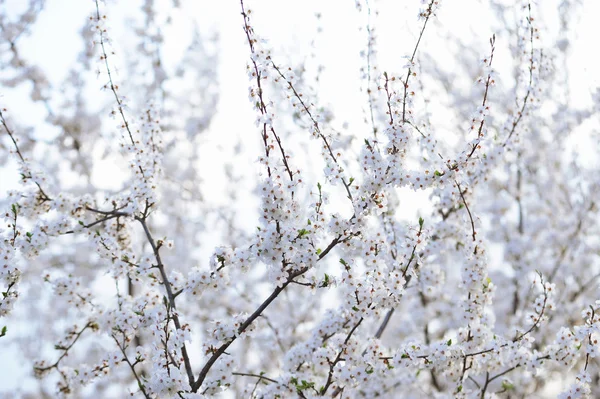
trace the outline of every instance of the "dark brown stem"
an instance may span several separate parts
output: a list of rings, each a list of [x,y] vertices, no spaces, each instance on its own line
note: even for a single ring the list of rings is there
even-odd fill
[[[410,64],[404,83],[403,105],[402,114],[402,122],[407,122],[406,113],[406,102],[408,91],[408,85],[412,70],[411,66],[413,65],[416,54],[421,40],[428,22],[432,14],[432,8],[435,0],[431,0],[427,8],[424,23],[420,33],[412,55],[410,59]]]
[[[176,310],[175,297],[173,293],[171,284],[166,273],[165,267],[161,259],[159,249],[154,240],[144,217],[134,217],[142,226],[149,244],[150,244],[156,260],[157,264],[167,295],[168,304],[171,309]],[[185,366],[186,371],[189,381],[190,386],[193,386],[194,382],[194,375],[185,343],[182,343],[181,351]],[[172,313],[172,318],[175,326],[179,331],[182,327],[179,318],[176,312]]]

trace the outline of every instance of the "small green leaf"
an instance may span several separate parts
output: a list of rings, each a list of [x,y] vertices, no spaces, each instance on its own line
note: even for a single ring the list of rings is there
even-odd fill
[[[359,308],[355,306],[354,307],[353,305],[352,310],[357,311],[359,311]]]
[[[506,380],[502,381],[502,388],[507,391],[515,388],[514,384],[513,384]]]
[[[444,175],[444,174],[440,172],[439,172],[437,169],[434,173],[435,176],[439,177]]]
[[[309,231],[305,229],[302,229],[298,231],[298,237],[303,237],[309,234],[310,233]]]
[[[419,225],[421,229],[423,228],[424,220],[421,216],[419,219]]]
[[[355,179],[352,177],[350,177],[349,180],[349,184],[352,184],[353,183]]]
[[[450,339],[446,342],[447,346],[451,346],[452,344],[452,340]]]
[[[322,249],[320,248],[319,247],[316,251],[316,254],[319,255],[322,253]]]
[[[6,335],[7,331],[7,326],[3,326],[0,333],[0,337],[2,337]]]

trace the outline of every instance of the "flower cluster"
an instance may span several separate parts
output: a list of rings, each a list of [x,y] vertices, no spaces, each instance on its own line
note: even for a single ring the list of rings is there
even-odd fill
[[[246,109],[217,91],[238,76],[220,74],[218,40],[196,30],[188,47],[171,34],[186,31],[181,12],[147,0],[129,24],[133,31],[133,50],[108,23],[116,6],[93,0],[81,38],[87,43],[64,83],[56,84],[41,66],[25,58],[28,35],[44,2],[31,0],[27,10],[14,20],[0,12],[0,59],[11,112],[0,110],[0,167],[14,172],[19,185],[2,197],[3,226],[0,235],[0,340],[23,351],[18,361],[28,362],[41,383],[13,389],[12,396],[40,396],[54,383],[56,397],[203,398],[221,396],[261,398],[366,397],[436,397],[472,398],[541,396],[560,388],[560,398],[599,397],[600,304],[596,290],[600,273],[598,228],[600,183],[596,169],[573,149],[573,133],[583,129],[600,104],[598,90],[587,109],[574,109],[565,98],[568,88],[553,66],[566,61],[565,32],[556,46],[548,45],[542,4],[517,0],[512,14],[506,5],[493,7],[505,25],[480,43],[481,36],[457,40],[448,49],[430,48],[436,30],[451,24],[438,0],[424,0],[415,20],[403,36],[402,65],[387,65],[385,23],[393,13],[378,13],[373,3],[356,1],[361,23],[359,82],[344,81],[358,90],[363,116],[347,115],[348,103],[329,105],[329,70],[281,50],[278,36],[265,40],[269,14],[242,1],[239,37],[247,50],[246,67],[238,70],[248,82]],[[43,121],[23,121],[14,90],[25,85],[31,90],[30,100],[48,113]],[[462,49],[452,69],[443,58],[456,47]],[[225,133],[239,128],[233,123],[249,123],[240,138]],[[104,88],[92,101],[87,95],[93,85]],[[319,23],[331,17],[318,13]]]

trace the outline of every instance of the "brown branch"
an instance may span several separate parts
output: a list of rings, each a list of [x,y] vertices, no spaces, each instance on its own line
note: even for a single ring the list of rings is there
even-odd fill
[[[175,298],[172,290],[172,286],[169,280],[163,263],[160,256],[159,248],[154,240],[146,222],[146,217],[134,217],[142,226],[149,244],[150,244],[156,260],[157,264],[167,295],[168,302],[171,309],[176,310]],[[182,343],[181,351],[190,386],[194,386],[194,374],[192,369],[190,360],[185,343]],[[176,328],[180,331],[182,329],[179,317],[176,312],[171,315]]]
[[[467,203],[464,196],[463,192],[460,187],[460,185],[455,179],[455,182],[458,188],[460,195],[460,196],[467,211],[469,216],[472,230],[472,237],[474,243],[476,240],[476,232],[473,218],[471,212]],[[475,250],[476,251],[477,250],[477,246]]]
[[[129,359],[126,353],[124,345],[122,345],[114,334],[110,336],[112,336],[124,357],[125,362],[127,363],[131,370],[133,375],[137,382],[138,387],[146,399],[151,399],[151,396],[146,391],[142,380],[140,376],[135,369],[135,365],[139,362],[132,363]]]
[[[348,333],[344,341],[343,346],[338,353],[336,357],[332,362],[328,360],[329,364],[329,368],[328,377],[325,385],[320,389],[319,394],[323,397],[332,383],[333,381],[333,375],[335,366],[341,361],[343,353],[345,352],[345,347],[348,343],[352,336],[356,330],[360,325],[364,319],[362,316],[359,320]],[[337,390],[333,397],[337,396]]]
[[[320,129],[318,121],[314,118],[308,107],[302,99],[300,94],[296,90],[292,82],[288,80],[274,62],[271,62],[272,66],[278,73],[280,77],[284,79],[307,114],[311,120],[319,136],[322,140],[330,156],[336,165],[340,166],[327,139]],[[344,185],[349,198],[352,202],[352,195],[350,191],[350,183],[346,182],[345,178],[341,177],[342,182]]]
[[[410,64],[404,83],[403,105],[402,114],[402,121],[403,123],[407,121],[406,116],[406,102],[408,91],[408,84],[412,71],[411,67],[414,63],[414,60],[420,43],[422,38],[429,19],[432,14],[432,8],[435,0],[431,0],[427,8],[424,23],[420,33],[412,55],[410,59]]]
[[[533,47],[534,29],[532,24],[531,9],[531,5],[529,2],[528,7],[529,16],[526,18],[529,25],[530,35],[530,43],[531,47],[530,52],[529,79],[527,91],[523,99],[523,103],[521,109],[517,112],[518,118],[512,122],[512,127],[510,132],[503,145],[504,148],[508,143],[515,131],[524,114],[529,96],[533,90],[532,83],[533,85],[534,56],[534,45]]]
[[[258,91],[257,95],[259,99],[259,108],[262,115],[267,115],[268,113],[267,107],[263,97],[263,91],[261,83],[261,79],[262,77],[257,64],[253,59],[251,59],[254,69],[254,74],[257,84]],[[255,53],[254,46],[254,42],[251,36],[252,29],[248,24],[249,18],[244,7],[243,0],[240,1],[244,23],[244,28],[251,53]],[[270,127],[270,131],[274,135],[282,156],[282,160],[291,181],[293,179],[293,174],[287,160],[287,157],[280,139],[273,127]],[[265,155],[268,159],[270,152],[270,147],[267,141],[267,124],[263,122],[263,132],[262,137],[265,150]],[[268,175],[271,177],[271,170],[269,166],[267,166]]]
[[[7,124],[3,114],[4,109],[0,109],[0,121],[11,140],[15,148],[15,150],[25,169],[27,169],[28,175],[23,175],[23,177],[27,179],[31,179],[38,188],[39,192],[40,202],[44,202],[52,200],[45,192],[42,188],[39,182],[36,181],[30,171],[27,162],[19,148],[17,141],[14,136]]]
[[[250,377],[254,377],[259,379],[259,383],[261,380],[265,380],[274,383],[278,383],[278,381],[264,376],[265,375],[261,375],[250,373],[232,372],[232,375],[243,376]]]
[[[135,140],[133,139],[133,135],[130,129],[130,126],[124,114],[122,100],[119,96],[117,92],[118,87],[113,82],[112,75],[108,61],[108,57],[105,46],[105,39],[104,35],[107,31],[99,30],[100,42],[102,52],[101,59],[104,61],[109,81],[109,87],[113,94],[116,102],[118,106],[118,111],[120,115],[123,122],[123,126],[126,130],[129,136],[131,142],[135,147]],[[96,13],[97,23],[100,24],[100,21],[106,17],[100,15],[99,6],[98,0],[95,1],[96,7]]]
[[[295,278],[300,276],[307,272],[310,268],[306,266],[294,272],[290,272],[286,281],[280,286],[276,287],[270,295],[261,304],[240,326],[237,331],[237,334],[215,350],[200,372],[195,382],[191,385],[193,392],[197,392],[214,364],[225,352],[234,341],[249,327],[284,290],[287,286],[291,284]],[[320,253],[317,261],[321,260],[339,243],[345,241],[339,236],[331,241],[327,248]]]

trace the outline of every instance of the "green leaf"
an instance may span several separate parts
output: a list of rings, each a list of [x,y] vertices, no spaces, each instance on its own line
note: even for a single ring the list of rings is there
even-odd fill
[[[437,169],[434,173],[435,176],[439,177],[444,175],[444,174],[440,172],[439,172]]]
[[[423,228],[424,220],[422,217],[419,217],[419,225],[421,229]]]
[[[359,311],[359,308],[355,306],[354,307],[353,305],[352,310],[357,311]]]
[[[6,335],[7,331],[7,326],[3,326],[0,332],[0,337],[2,337]]]
[[[320,248],[319,247],[316,251],[316,254],[319,255],[322,253],[322,249]]]
[[[314,382],[309,382],[305,380],[302,380],[301,383],[298,383],[298,381],[296,378],[292,378],[290,381],[294,384],[297,390],[297,391],[301,391],[314,388]]]
[[[502,382],[502,388],[505,390],[513,390],[515,388],[514,384],[513,384],[506,380],[505,380],[503,381]]]
[[[34,234],[30,232],[26,232],[26,236],[29,238],[31,238],[33,235]]]
[[[452,340],[450,339],[446,342],[447,346],[451,346],[452,344]]]
[[[349,184],[352,184],[353,183],[355,179],[352,177],[350,177],[349,180]]]
[[[298,237],[303,237],[309,234],[310,233],[309,231],[305,229],[302,229],[298,231]]]
[[[483,288],[487,290],[491,282],[491,278],[489,277],[487,277],[484,284],[483,283]]]

